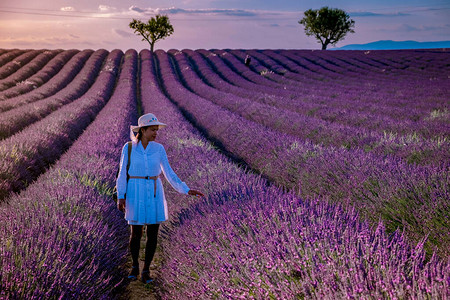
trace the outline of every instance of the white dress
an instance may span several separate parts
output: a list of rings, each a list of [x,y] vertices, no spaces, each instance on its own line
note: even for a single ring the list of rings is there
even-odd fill
[[[119,173],[116,184],[118,195],[118,199],[123,199],[126,195],[126,200],[125,219],[132,225],[158,224],[168,219],[168,211],[162,183],[159,176],[156,182],[156,197],[154,187],[154,180],[150,179],[140,179],[130,178],[127,185],[127,175],[126,169],[128,158],[128,143],[126,143],[122,150]],[[189,190],[188,186],[180,180],[171,167],[168,161],[167,155],[163,145],[156,142],[149,142],[145,150],[140,140],[138,143],[132,142],[131,161],[128,174],[131,176],[156,176],[162,173],[174,189],[180,193],[187,194]]]

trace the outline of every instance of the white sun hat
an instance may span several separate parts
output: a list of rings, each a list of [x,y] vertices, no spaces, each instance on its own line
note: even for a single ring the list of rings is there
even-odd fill
[[[149,114],[142,115],[138,120],[138,124],[137,126],[133,126],[132,124],[131,129],[132,131],[138,133],[140,128],[154,125],[158,125],[160,127],[159,128],[167,126],[167,125],[161,122],[159,122],[155,115],[151,113],[147,113]]]

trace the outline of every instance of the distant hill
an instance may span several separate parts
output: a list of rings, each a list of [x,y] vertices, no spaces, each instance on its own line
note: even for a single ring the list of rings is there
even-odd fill
[[[338,48],[330,48],[330,50],[383,50],[406,49],[419,49],[442,48],[450,48],[450,41],[423,42],[411,41],[401,41],[383,40],[378,41],[365,44],[351,44]]]

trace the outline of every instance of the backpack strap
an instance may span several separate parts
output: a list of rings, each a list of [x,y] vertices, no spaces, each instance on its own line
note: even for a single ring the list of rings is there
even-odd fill
[[[127,182],[128,182],[130,175],[128,173],[130,166],[131,155],[132,147],[132,142],[130,141],[127,146],[128,146],[128,153],[127,168],[126,167],[127,173]]]
[[[132,147],[132,143],[131,141],[127,143],[128,149],[128,158],[126,170],[127,170],[127,184],[130,177],[130,176],[128,173],[130,166],[131,155]],[[116,202],[118,197],[117,192],[117,186],[115,186],[113,192],[113,198]],[[116,178],[117,178],[119,174],[120,168],[117,169]],[[125,196],[124,198],[126,197],[126,193],[124,196]]]

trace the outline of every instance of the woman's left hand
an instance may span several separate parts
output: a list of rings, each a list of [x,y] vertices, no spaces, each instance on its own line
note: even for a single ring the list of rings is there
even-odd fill
[[[191,195],[199,197],[204,196],[204,194],[199,191],[191,189],[190,189],[188,193],[190,195]]]

